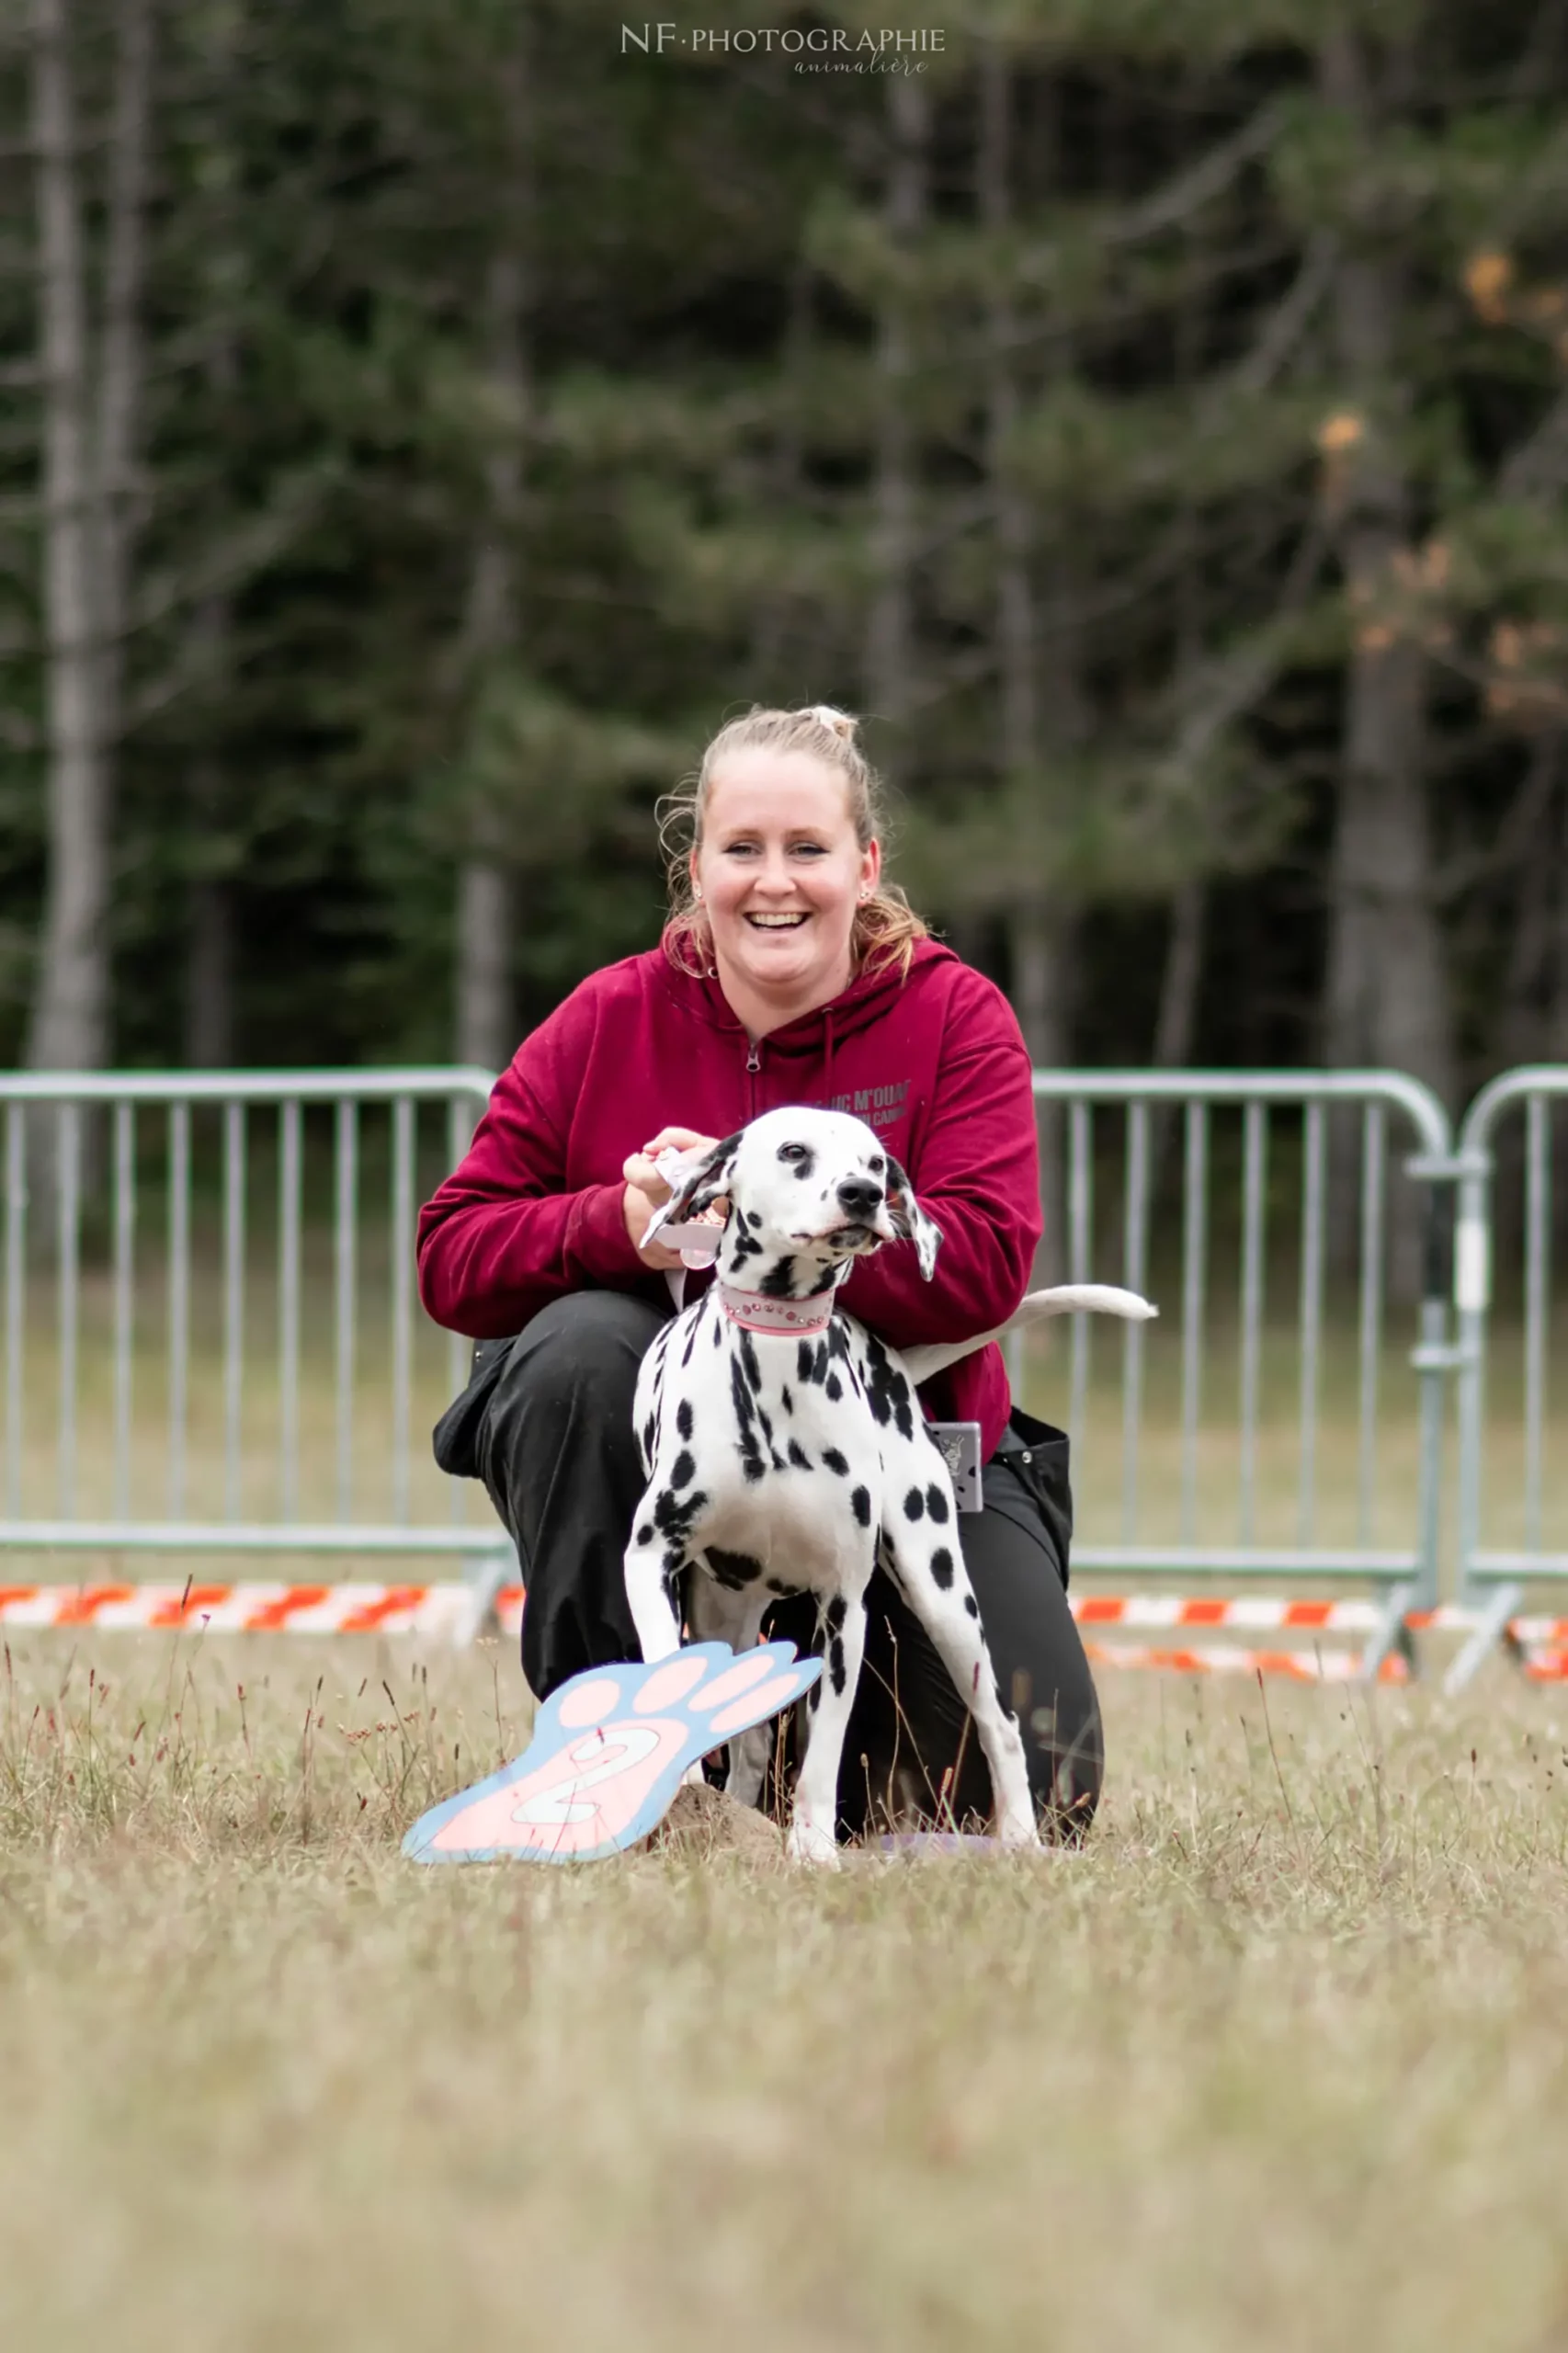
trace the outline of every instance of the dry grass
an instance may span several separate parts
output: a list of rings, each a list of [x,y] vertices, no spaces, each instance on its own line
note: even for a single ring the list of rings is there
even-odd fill
[[[1078,2347],[1129,2353],[1465,2343],[1541,2353],[1568,2337],[1568,2259],[1559,2219],[1568,2146],[1568,1802],[1560,1700],[1494,1678],[1459,1711],[1431,1693],[1223,1690],[1119,1677],[1107,1689],[1113,1774],[1102,1824],[1085,1853],[1035,1860],[857,1865],[827,1879],[676,1854],[582,1869],[419,1871],[398,1859],[397,1836],[417,1808],[519,1744],[521,1686],[511,1655],[260,1643],[210,1644],[28,1636],[0,1688],[0,2333],[6,2347]]]

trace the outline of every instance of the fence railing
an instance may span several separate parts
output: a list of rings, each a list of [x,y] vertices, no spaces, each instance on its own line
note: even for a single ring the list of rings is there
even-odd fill
[[[1477,1097],[1454,1147],[1445,1110],[1426,1087],[1395,1073],[1037,1072],[1043,1179],[1062,1277],[1119,1280],[1159,1299],[1161,1322],[1111,1328],[1079,1316],[1013,1358],[1018,1385],[1073,1433],[1079,1513],[1074,1567],[1083,1575],[1369,1585],[1387,1605],[1369,1665],[1398,1635],[1404,1613],[1438,1601],[1446,1385],[1458,1379],[1457,1598],[1481,1611],[1481,1630],[1456,1670],[1462,1679],[1535,1582],[1568,1579],[1568,1491],[1559,1512],[1550,1482],[1553,1107],[1568,1099],[1568,1065],[1506,1073]],[[4,1186],[0,1547],[20,1553],[456,1558],[481,1595],[517,1572],[511,1549],[473,1483],[444,1480],[428,1455],[429,1427],[467,1374],[468,1344],[430,1326],[415,1298],[413,1244],[417,1204],[464,1150],[492,1081],[479,1069],[374,1072],[2,1076]],[[1498,1139],[1517,1145],[1519,1215],[1499,1219]],[[1518,1325],[1517,1357],[1498,1358],[1497,1276]],[[1458,1193],[1450,1342],[1447,1199]],[[1489,1382],[1506,1391],[1507,1414],[1488,1418]]]
[[[1398,1496],[1388,1495],[1380,1414],[1390,1314],[1391,1230],[1436,1230],[1450,1140],[1446,1112],[1431,1091],[1398,1073],[1277,1073],[1036,1072],[1033,1086],[1043,1119],[1041,1182],[1064,1231],[1067,1279],[1113,1279],[1159,1298],[1163,1322],[1108,1332],[1086,1315],[1073,1318],[1065,1386],[1080,1510],[1074,1571],[1211,1580],[1352,1580],[1383,1588],[1389,1606],[1377,1653],[1396,1638],[1404,1613],[1437,1600],[1444,1386],[1449,1370],[1447,1269],[1440,1252],[1426,1250],[1415,1341],[1399,1375],[1416,1383],[1417,1456]],[[1221,1249],[1229,1256],[1233,1384],[1230,1393],[1231,1477],[1201,1477],[1207,1396],[1215,1385],[1214,1304],[1226,1296]],[[1092,1350],[1120,1347],[1115,1493],[1092,1476],[1097,1441],[1089,1429]],[[1171,1359],[1165,1439],[1159,1461],[1165,1540],[1147,1540],[1146,1358],[1164,1346]],[[1324,1464],[1324,1380],[1331,1281],[1347,1341],[1354,1421],[1335,1416],[1335,1461]],[[1278,1319],[1265,1320],[1269,1284],[1280,1281],[1282,1257],[1294,1304],[1283,1365]],[[1265,1377],[1290,1392],[1292,1426],[1283,1447],[1275,1417],[1265,1428]],[[1163,1202],[1167,1263],[1154,1274],[1155,1204]],[[1225,1171],[1216,1221],[1216,1165]],[[1109,1219],[1096,1213],[1109,1188]]]
[[[1475,1634],[1450,1671],[1450,1686],[1463,1684],[1519,1608],[1528,1585],[1568,1580],[1568,1528],[1551,1510],[1550,1380],[1553,1202],[1551,1177],[1553,1108],[1568,1099],[1568,1065],[1543,1065],[1510,1070],[1484,1087],[1466,1112],[1458,1140],[1455,1291],[1461,1359],[1458,1381],[1460,1461],[1458,1515],[1458,1598],[1481,1613]],[[1507,1436],[1487,1414],[1490,1357],[1495,1373],[1503,1370],[1494,1336],[1501,1279],[1505,1307],[1517,1313],[1517,1412],[1508,1417]],[[1506,1222],[1498,1164],[1500,1141],[1518,1145],[1517,1192]],[[1509,1125],[1522,1110],[1524,1133],[1510,1135]],[[1483,1518],[1489,1499],[1493,1515],[1492,1541]]]
[[[482,1070],[406,1069],[371,1072],[0,1076],[4,1122],[4,1411],[0,1444],[0,1545],[12,1551],[196,1555],[457,1556],[480,1585],[516,1572],[515,1558],[483,1496],[468,1483],[444,1480],[429,1460],[428,1427],[467,1372],[468,1344],[430,1325],[415,1301],[414,1243],[418,1201],[465,1150],[492,1084]]]

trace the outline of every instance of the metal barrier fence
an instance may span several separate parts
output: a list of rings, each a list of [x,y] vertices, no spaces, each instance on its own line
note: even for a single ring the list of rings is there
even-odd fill
[[[414,1231],[418,1200],[465,1150],[492,1084],[482,1070],[406,1069],[358,1074],[5,1075],[4,1407],[0,1545],[9,1550],[180,1556],[234,1554],[457,1556],[478,1589],[517,1575],[513,1549],[472,1483],[444,1480],[428,1459],[427,1429],[466,1374],[469,1344],[429,1324],[415,1299]]]
[[[1437,1597],[1445,1382],[1460,1374],[1459,1600],[1484,1607],[1462,1674],[1515,1614],[1526,1581],[1568,1578],[1568,1520],[1555,1532],[1548,1503],[1551,1104],[1568,1097],[1568,1067],[1510,1072],[1476,1098],[1454,1151],[1444,1109],[1425,1086],[1390,1073],[1036,1073],[1048,1194],[1059,1200],[1065,1277],[1119,1280],[1161,1301],[1162,1322],[1115,1329],[1078,1316],[1015,1370],[1072,1433],[1080,1506],[1074,1570],[1195,1583],[1368,1585],[1382,1597],[1368,1671]],[[517,1573],[511,1549],[473,1483],[444,1480],[428,1459],[427,1428],[466,1375],[468,1345],[430,1326],[415,1299],[413,1238],[417,1202],[464,1150],[492,1081],[478,1069],[358,1073],[4,1076],[4,1419],[0,1433],[0,1543],[13,1554],[441,1558],[461,1562],[477,1605]],[[1517,1105],[1525,1109],[1520,1271],[1522,1405],[1517,1525],[1482,1542],[1495,1131]],[[1393,1224],[1415,1211],[1428,1245],[1406,1353],[1389,1279]],[[1457,1183],[1460,1214],[1453,1277],[1459,1346],[1449,1345],[1446,1204]],[[1388,1387],[1413,1372],[1415,1414],[1387,1415]],[[1294,1304],[1288,1332],[1265,1311],[1284,1280]],[[1352,1245],[1331,1266],[1335,1225]]]
[[[1467,1682],[1519,1610],[1527,1584],[1568,1579],[1568,1529],[1551,1526],[1547,1510],[1552,1217],[1551,1159],[1552,1107],[1568,1099],[1568,1066],[1548,1065],[1515,1069],[1488,1084],[1471,1104],[1461,1124],[1455,1167],[1459,1202],[1455,1258],[1455,1293],[1461,1358],[1459,1369],[1459,1599],[1480,1613],[1474,1633],[1449,1673],[1450,1689]],[[1520,1409],[1517,1423],[1519,1456],[1493,1484],[1503,1489],[1507,1518],[1492,1543],[1483,1542],[1483,1475],[1490,1454],[1496,1471],[1502,1433],[1488,1424],[1486,1407],[1500,1223],[1496,1163],[1499,1129],[1522,1108],[1524,1117],[1518,1261],[1503,1271],[1518,1279]]]
[[[1045,1190],[1062,1203],[1068,1280],[1113,1279],[1160,1298],[1166,1284],[1151,1278],[1151,1233],[1162,1125],[1179,1120],[1180,1171],[1176,1251],[1160,1324],[1121,1326],[1116,1494],[1094,1478],[1096,1442],[1088,1427],[1094,1318],[1073,1318],[1066,1388],[1081,1529],[1074,1543],[1074,1573],[1170,1574],[1186,1580],[1352,1580],[1382,1588],[1387,1603],[1364,1665],[1372,1672],[1401,1636],[1405,1613],[1436,1602],[1444,1388],[1449,1370],[1447,1276],[1439,1192],[1450,1157],[1448,1117],[1434,1094],[1395,1073],[1036,1073],[1037,1105],[1053,1106],[1057,1137],[1045,1137]],[[1401,1498],[1381,1495],[1380,1392],[1389,1299],[1390,1203],[1420,1219],[1427,1237],[1415,1346],[1408,1357],[1418,1386],[1416,1460]],[[1228,1496],[1199,1479],[1204,1394],[1215,1381],[1209,1323],[1218,1264],[1213,1234],[1214,1169],[1227,1124],[1239,1179],[1235,1311],[1234,1483]],[[1349,1281],[1354,1427],[1344,1435],[1353,1470],[1330,1467],[1339,1540],[1324,1530],[1323,1397],[1332,1156],[1351,1231]],[[1270,1234],[1288,1223],[1295,1299],[1292,1461],[1275,1470],[1280,1434],[1269,1435],[1269,1475],[1263,1475],[1266,1303],[1270,1273],[1279,1274]],[[1174,1354],[1174,1427],[1162,1457],[1167,1541],[1143,1541],[1146,1358],[1165,1332]],[[1099,1134],[1113,1124],[1114,1260],[1096,1255],[1096,1202],[1106,1188]],[[1295,1200],[1281,1204],[1275,1149],[1282,1128],[1296,1170]],[[1263,1485],[1271,1507],[1285,1499],[1289,1526],[1265,1526]],[[1395,1521],[1393,1543],[1373,1540],[1379,1514]],[[1402,1171],[1425,1191],[1401,1202],[1396,1189]]]

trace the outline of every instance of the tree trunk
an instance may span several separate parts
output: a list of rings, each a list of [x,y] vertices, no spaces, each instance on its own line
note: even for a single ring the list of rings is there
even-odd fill
[[[787,320],[777,375],[777,392],[782,411],[767,464],[767,495],[780,516],[798,510],[803,496],[804,449],[801,420],[811,381],[813,338],[812,275],[808,262],[798,256],[790,271]],[[756,699],[769,706],[783,700],[790,691],[785,676],[785,659],[794,600],[787,594],[763,591],[756,597],[747,668]]]
[[[233,930],[234,914],[232,886],[221,876],[199,876],[192,888],[189,902],[186,988],[185,1051],[187,1066],[198,1069],[232,1069],[235,1063]],[[216,779],[210,770],[202,784],[215,790]]]
[[[89,363],[76,132],[65,0],[34,0],[32,21],[32,120],[38,210],[43,427],[43,582],[49,864],[40,961],[30,1014],[26,1060],[33,1068],[91,1070],[104,1065],[108,1037],[107,763],[93,597],[95,550],[87,422]]]
[[[1170,932],[1163,974],[1153,1050],[1153,1063],[1159,1069],[1179,1069],[1190,1064],[1196,1030],[1205,931],[1206,898],[1202,879],[1195,876],[1182,885],[1172,903]]]
[[[503,395],[509,428],[484,459],[485,513],[474,551],[464,631],[466,672],[475,693],[482,693],[486,676],[515,649],[518,630],[517,540],[523,476],[523,443],[530,389],[526,347],[526,276],[522,247],[527,201],[527,85],[521,46],[513,46],[502,69],[511,163],[499,216],[502,243],[491,257],[484,290],[484,331],[487,371]],[[455,1050],[458,1062],[500,1072],[507,1063],[517,1044],[511,979],[511,956],[516,926],[516,876],[501,852],[495,813],[476,801],[458,879],[455,975]]]
[[[464,861],[460,872],[458,917],[460,943],[457,1008],[456,1059],[460,1064],[476,1065],[493,1073],[505,1069],[517,1045],[512,1010],[511,949],[515,932],[515,879],[497,857],[487,858],[476,851]]]
[[[138,522],[140,426],[144,372],[142,310],[152,67],[152,0],[116,0],[119,34],[114,112],[109,148],[107,232],[99,358],[96,460],[97,613],[100,725],[110,765],[119,734],[131,552]]]
[[[913,338],[904,293],[893,288],[882,299],[876,355],[877,415],[871,544],[875,585],[869,623],[865,664],[867,711],[902,732],[909,718],[914,676],[913,547],[915,530],[914,430],[909,410],[909,382],[914,368]],[[926,211],[928,109],[926,91],[915,79],[896,75],[888,82],[888,128],[891,153],[886,183],[885,217],[891,241],[903,251],[919,232]],[[897,755],[886,764],[897,768]]]
[[[1350,250],[1340,260],[1334,295],[1339,362],[1352,400],[1355,437],[1330,494],[1354,633],[1348,665],[1338,813],[1330,878],[1329,945],[1324,1021],[1325,1057],[1333,1066],[1388,1065],[1424,1079],[1452,1108],[1455,1080],[1452,1034],[1436,901],[1424,766],[1427,663],[1421,646],[1399,630],[1391,595],[1409,533],[1406,488],[1383,426],[1400,401],[1394,346],[1403,293],[1398,265],[1381,254]],[[1324,40],[1322,83],[1330,101],[1369,119],[1371,107],[1365,60],[1355,35],[1339,28]],[[1354,1262],[1359,1124],[1335,1122],[1333,1249],[1341,1267]],[[1414,1189],[1399,1182],[1390,1228],[1390,1278],[1397,1297],[1414,1296],[1419,1279],[1419,1234]]]
[[[1028,904],[1012,910],[1007,922],[1014,1005],[1032,1063],[1038,1068],[1061,1069],[1071,1060],[1072,977],[1074,926],[1068,909],[1052,904],[1043,891]],[[1066,1268],[1065,1199],[1062,1144],[1063,1125],[1059,1106],[1040,1105],[1038,1117],[1042,1237],[1036,1261],[1035,1279],[1045,1284],[1059,1279]]]
[[[1022,486],[1009,479],[1009,447],[1021,405],[1014,358],[1017,323],[1012,303],[998,291],[987,304],[986,450],[994,506],[996,556],[995,630],[999,763],[1005,781],[1029,780],[1038,790],[1045,724],[1040,695],[1041,655],[1032,563],[1036,521]],[[1049,876],[1040,875],[1026,899],[1014,903],[1007,915],[1014,1006],[1036,1067],[1062,1068],[1071,1057],[1070,971],[1074,926],[1072,910]],[[980,47],[980,131],[976,179],[981,219],[1000,243],[1011,218],[1013,82],[1005,49],[993,38]],[[1056,1279],[1065,1267],[1062,1120],[1059,1106],[1043,1104],[1037,1114],[1043,1233],[1035,1275],[1042,1283]],[[1063,698],[1051,697],[1051,733],[1063,732]],[[1052,641],[1058,665],[1066,651],[1064,638]]]

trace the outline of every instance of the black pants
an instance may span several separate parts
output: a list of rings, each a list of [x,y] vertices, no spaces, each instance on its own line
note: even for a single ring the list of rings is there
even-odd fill
[[[623,1553],[644,1483],[631,1419],[639,1364],[665,1316],[648,1302],[614,1291],[584,1291],[551,1303],[517,1338],[479,1344],[471,1389],[438,1427],[436,1450],[445,1468],[478,1473],[517,1548],[527,1586],[521,1655],[527,1683],[540,1699],[579,1670],[641,1656],[624,1590]],[[1097,1804],[1103,1772],[1103,1733],[1091,1674],[1065,1596],[1069,1525],[1064,1438],[1017,1415],[1008,1441],[983,1468],[983,1511],[959,1518],[961,1550],[1002,1690],[1017,1714],[1041,1827],[1060,1836],[1082,1836]],[[990,1813],[991,1779],[965,1707],[935,1648],[886,1575],[877,1571],[869,1590],[865,1663],[846,1742],[839,1795],[841,1833],[856,1836],[892,1810],[963,1822]],[[766,1631],[813,1648],[816,1608],[809,1596],[776,1604]]]

